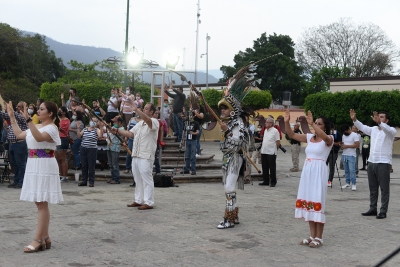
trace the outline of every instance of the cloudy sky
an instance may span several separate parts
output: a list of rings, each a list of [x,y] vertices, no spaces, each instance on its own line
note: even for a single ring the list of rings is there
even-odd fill
[[[203,70],[207,67],[205,57],[200,58],[201,54],[206,53],[206,33],[211,37],[209,43],[209,69],[218,69],[222,65],[233,65],[233,57],[237,52],[253,46],[253,41],[263,33],[272,34],[274,33],[288,35],[296,42],[303,32],[308,28],[336,22],[343,17],[349,17],[356,23],[373,23],[381,27],[395,44],[400,48],[400,33],[398,29],[400,22],[400,1],[394,0],[280,0],[200,0],[200,17],[198,51],[198,70]],[[110,48],[117,51],[124,51],[125,41],[127,0],[0,0],[0,22],[6,23],[21,30],[39,33],[64,43]],[[147,59],[157,61],[160,65],[165,66],[167,55],[172,52],[181,56],[177,69],[193,70],[195,68],[197,0],[130,0],[129,47],[135,46]]]

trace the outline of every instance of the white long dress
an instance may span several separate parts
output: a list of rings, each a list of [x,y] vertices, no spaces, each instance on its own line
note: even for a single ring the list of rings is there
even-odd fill
[[[52,204],[56,204],[63,201],[61,186],[60,182],[58,165],[55,157],[46,158],[46,157],[39,158],[30,156],[28,151],[28,156],[26,168],[22,190],[21,191],[20,200],[34,202],[47,202]],[[54,141],[53,143],[47,142],[37,142],[32,135],[30,130],[28,128],[26,135],[26,139],[28,150],[32,150],[29,153],[34,154],[33,150],[42,149],[55,150],[57,145],[61,145],[58,129],[53,125],[47,125],[39,129],[40,132],[47,132]]]
[[[328,168],[326,164],[326,160],[329,154],[333,144],[328,147],[324,141],[314,142],[313,138],[314,134],[307,134],[307,142],[308,144],[305,150],[306,158],[301,175],[295,209],[295,218],[303,218],[307,221],[311,221],[321,223],[325,223],[325,206],[327,190],[328,174]]]

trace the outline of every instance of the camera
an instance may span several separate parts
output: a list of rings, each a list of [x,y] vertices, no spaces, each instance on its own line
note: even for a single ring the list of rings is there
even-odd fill
[[[279,149],[284,153],[286,153],[288,151],[281,145],[280,144]]]

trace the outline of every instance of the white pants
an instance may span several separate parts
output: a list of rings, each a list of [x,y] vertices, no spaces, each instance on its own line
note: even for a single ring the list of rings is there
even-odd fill
[[[153,164],[154,160],[138,158],[133,156],[132,161],[132,173],[136,184],[135,191],[135,202],[139,204],[146,204],[150,206],[154,206],[154,183],[152,174]]]
[[[231,170],[230,166],[228,166],[227,175],[225,185],[225,192],[227,193],[236,192],[236,185],[239,173],[232,173]],[[239,166],[241,166],[243,162],[243,158],[239,157]]]

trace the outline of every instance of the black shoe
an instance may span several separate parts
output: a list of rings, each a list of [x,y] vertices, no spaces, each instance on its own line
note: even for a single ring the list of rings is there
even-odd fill
[[[375,210],[370,210],[364,213],[361,213],[362,216],[376,216],[377,215],[377,211]]]
[[[190,172],[186,170],[182,171],[181,170],[180,174],[189,174]]]
[[[277,185],[275,184],[270,184],[270,187],[275,187]]]
[[[11,184],[7,186],[9,187],[7,188],[13,188],[18,184]]]
[[[366,171],[366,168],[364,167],[359,170],[363,170]]]
[[[134,183],[129,186],[131,187],[135,187],[137,185]]]
[[[82,182],[77,185],[79,186],[87,186],[87,183],[84,183]]]
[[[196,175],[196,171],[193,171],[192,170],[191,175]]]
[[[264,186],[269,186],[269,183],[261,182],[263,183],[259,183],[259,185]]]
[[[382,219],[386,218],[386,213],[381,212],[375,217],[378,219]]]
[[[19,185],[15,185],[14,188],[15,189],[21,189],[22,187],[22,185],[18,184]]]

